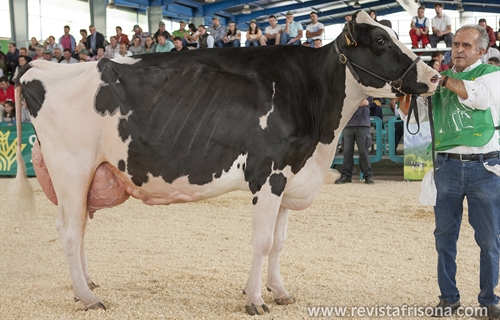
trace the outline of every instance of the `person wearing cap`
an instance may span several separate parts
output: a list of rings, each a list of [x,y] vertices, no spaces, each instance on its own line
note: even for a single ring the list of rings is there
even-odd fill
[[[174,47],[174,45],[172,41],[168,41],[164,33],[158,35],[158,42],[155,46],[155,52],[170,52]]]
[[[214,46],[218,46],[219,39],[220,40],[222,40],[226,33],[225,27],[221,25],[219,16],[213,16],[212,21],[213,25],[207,29],[209,33],[214,39]]]
[[[156,43],[159,43],[158,37],[160,34],[165,36],[165,38],[169,41],[171,41],[171,35],[165,28],[165,23],[162,21],[160,21],[159,24],[159,28],[154,35],[153,38]]]
[[[58,63],[60,62],[57,59],[53,58],[52,52],[50,50],[46,50],[42,53],[44,53],[43,58],[44,56],[44,60],[53,62]]]
[[[132,36],[132,42],[134,38],[134,37],[139,36],[141,40],[141,45],[144,46],[146,38],[149,36],[151,36],[149,32],[143,32],[142,28],[138,25],[134,25],[133,30],[131,30],[135,33]],[[132,46],[133,44],[134,43],[129,43],[129,46]]]
[[[275,16],[271,15],[270,17],[269,15],[269,23],[270,25],[265,28],[264,35],[262,35],[259,41],[261,46],[272,45],[279,45],[280,43],[280,36],[281,26],[277,24],[277,20]]]
[[[246,39],[245,45],[246,47],[253,46],[259,46],[259,39],[261,38],[262,34],[261,30],[259,29],[257,25],[257,21],[254,19],[252,19],[249,24],[249,28],[246,34]]]
[[[101,33],[96,31],[96,27],[94,25],[90,25],[89,28],[90,34],[87,38],[86,45],[86,49],[88,50],[89,54],[93,54],[92,55],[97,53],[97,48],[101,47],[104,48],[104,37]]]
[[[325,28],[323,24],[318,21],[318,17],[317,13],[313,11],[314,12],[310,12],[311,24],[307,25],[306,30],[306,37],[307,39],[304,45],[309,45],[309,47],[314,48],[314,40],[319,39],[320,39],[324,32]]]
[[[288,11],[286,15],[286,23],[282,27],[280,39],[280,44],[285,45],[300,45],[301,43],[300,39],[302,38],[303,30],[303,26],[298,22],[294,21],[294,17],[292,12]]]
[[[89,55],[89,51],[86,49],[82,49],[78,52],[80,61],[82,61],[82,60],[86,62],[92,61],[92,59]]]
[[[117,34],[115,36],[118,45],[122,43],[125,43],[127,46],[128,48],[130,41],[127,35],[122,33],[122,29],[120,26],[116,26],[116,28],[115,29]]]
[[[65,27],[64,25],[64,34],[59,39],[59,44],[63,47],[62,51],[64,51],[64,49],[68,49],[72,51],[70,52],[74,52],[76,48],[76,41],[74,37],[70,34],[69,35],[70,28],[67,24]]]
[[[189,35],[189,31],[185,29],[186,27],[186,22],[181,20],[179,23],[179,29],[174,31],[173,32],[171,37],[172,41],[173,41],[175,37],[179,37],[184,40],[182,40],[184,46],[188,45],[187,44],[187,40],[185,38],[185,34]]]

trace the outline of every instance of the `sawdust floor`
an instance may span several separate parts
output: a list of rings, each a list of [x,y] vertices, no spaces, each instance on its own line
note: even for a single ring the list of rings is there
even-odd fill
[[[87,227],[86,248],[91,275],[99,287],[94,292],[107,307],[107,311],[84,311],[80,302],[75,304],[68,270],[59,237],[55,227],[56,207],[47,200],[35,179],[30,180],[36,187],[36,214],[30,217],[13,215],[6,201],[6,189],[11,179],[1,177],[0,230],[0,319],[248,319],[244,309],[245,298],[242,294],[250,269],[252,254],[250,242],[251,226],[251,196],[244,192],[235,192],[203,202],[149,207],[133,199],[116,208],[98,211]],[[439,294],[436,278],[436,257],[433,238],[434,219],[432,208],[419,205],[420,183],[378,179],[375,185],[366,185],[358,181],[345,185],[324,185],[315,203],[307,210],[290,213],[288,239],[281,257],[281,274],[287,290],[298,300],[292,306],[277,306],[271,295],[263,288],[263,296],[272,311],[260,319],[310,319],[307,307],[316,306],[432,306],[437,303]],[[457,278],[464,306],[477,306],[479,250],[474,241],[472,231],[465,216],[459,246]]]

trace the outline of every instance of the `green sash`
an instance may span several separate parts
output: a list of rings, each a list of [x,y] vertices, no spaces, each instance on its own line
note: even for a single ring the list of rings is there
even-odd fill
[[[435,147],[436,151],[442,151],[459,146],[472,146],[476,147],[486,145],[491,139],[495,131],[494,123],[490,109],[482,110],[474,110],[460,103],[457,94],[440,86],[432,98],[434,119]],[[500,70],[500,68],[489,64],[481,64],[472,70],[455,74],[451,70],[447,70],[441,73],[442,75],[461,80],[470,80],[474,81],[477,77]]]

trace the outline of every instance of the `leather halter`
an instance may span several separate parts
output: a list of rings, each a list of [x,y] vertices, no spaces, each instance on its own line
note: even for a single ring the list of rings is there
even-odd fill
[[[402,89],[403,82],[404,78],[409,71],[413,68],[420,59],[418,56],[406,70],[401,77],[396,80],[391,81],[380,76],[358,65],[351,61],[340,51],[336,39],[334,42],[334,47],[338,55],[339,55],[339,59],[341,63],[346,65],[349,69],[356,81],[360,82],[360,78],[358,74],[354,70],[353,66],[387,83],[394,89],[404,95],[408,95]]]

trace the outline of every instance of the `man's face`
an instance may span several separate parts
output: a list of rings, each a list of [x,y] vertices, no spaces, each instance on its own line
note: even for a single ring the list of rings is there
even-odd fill
[[[163,44],[164,46],[166,42],[166,38],[163,36],[158,36],[158,43],[163,46]]]
[[[184,30],[186,26],[185,23],[180,23],[180,30]]]
[[[11,44],[9,42],[8,47],[8,51],[12,53],[14,53],[16,48],[17,47],[15,47]]]
[[[127,50],[126,44],[125,43],[121,43],[119,47],[119,50],[120,54],[125,55]]]
[[[135,46],[139,46],[141,42],[141,39],[136,37],[137,38],[134,38],[133,42]]]
[[[135,34],[139,34],[140,32],[140,28],[135,28],[134,30]]]
[[[165,30],[165,24],[164,26],[163,24],[159,26],[159,30],[162,32],[166,31]]]
[[[436,6],[435,9],[436,14],[438,14],[438,15],[442,13],[443,9],[441,6]]]
[[[65,60],[70,60],[71,56],[71,53],[67,51],[64,51],[63,54]]]
[[[290,23],[293,22],[294,18],[293,15],[286,15],[286,22]]]
[[[486,25],[487,27],[486,22],[479,22],[478,24],[484,28],[486,29]]]
[[[484,54],[485,50],[478,50],[477,45],[477,41],[479,37],[479,32],[474,29],[465,29],[458,32],[455,36],[453,40],[452,47],[452,57],[455,68],[460,72],[473,64]]]
[[[123,31],[119,28],[115,28],[117,35],[120,35],[122,32]]]
[[[0,88],[4,90],[7,90],[9,86],[9,84],[10,83],[4,81],[0,82]]]
[[[62,54],[60,49],[59,48],[55,48],[54,51],[54,57],[57,59],[61,58],[61,56]]]
[[[26,49],[21,48],[20,51],[20,55],[22,55],[26,56],[27,54],[27,53]]]
[[[202,35],[205,34],[205,28],[202,26],[200,26],[199,25],[198,30]]]
[[[177,50],[178,50],[182,49],[183,45],[182,46],[182,41],[180,40],[174,40],[174,45]]]
[[[316,24],[318,19],[318,16],[316,14],[312,13],[311,15],[310,13],[310,19],[311,17],[312,24]]]
[[[43,55],[43,50],[44,52],[43,48],[41,48],[37,47],[36,50],[36,52],[38,57],[42,57]]]
[[[116,47],[117,41],[115,37],[111,37],[110,39],[110,43],[113,48]]]
[[[94,34],[96,30],[96,28],[94,27],[89,27],[89,30],[91,34]]]
[[[48,40],[50,45],[54,45],[55,41],[56,40],[52,37],[49,37]]]
[[[314,41],[314,48],[318,48],[322,47],[322,41],[318,39],[317,39],[315,40]]]
[[[51,61],[52,57],[52,54],[48,53],[44,53],[44,54],[43,56],[44,60]]]
[[[70,29],[66,27],[64,29],[64,34],[69,34],[69,31]]]
[[[274,18],[269,18],[269,22],[272,28],[276,28],[275,27],[277,23],[276,19]]]
[[[213,26],[216,28],[220,25],[220,21],[217,19],[213,19],[212,22],[213,22]]]
[[[490,61],[489,59],[488,64],[498,66],[500,66],[500,64],[498,64],[495,62],[491,60]]]
[[[417,14],[418,18],[421,19],[424,17],[424,10],[422,9],[418,9]]]

